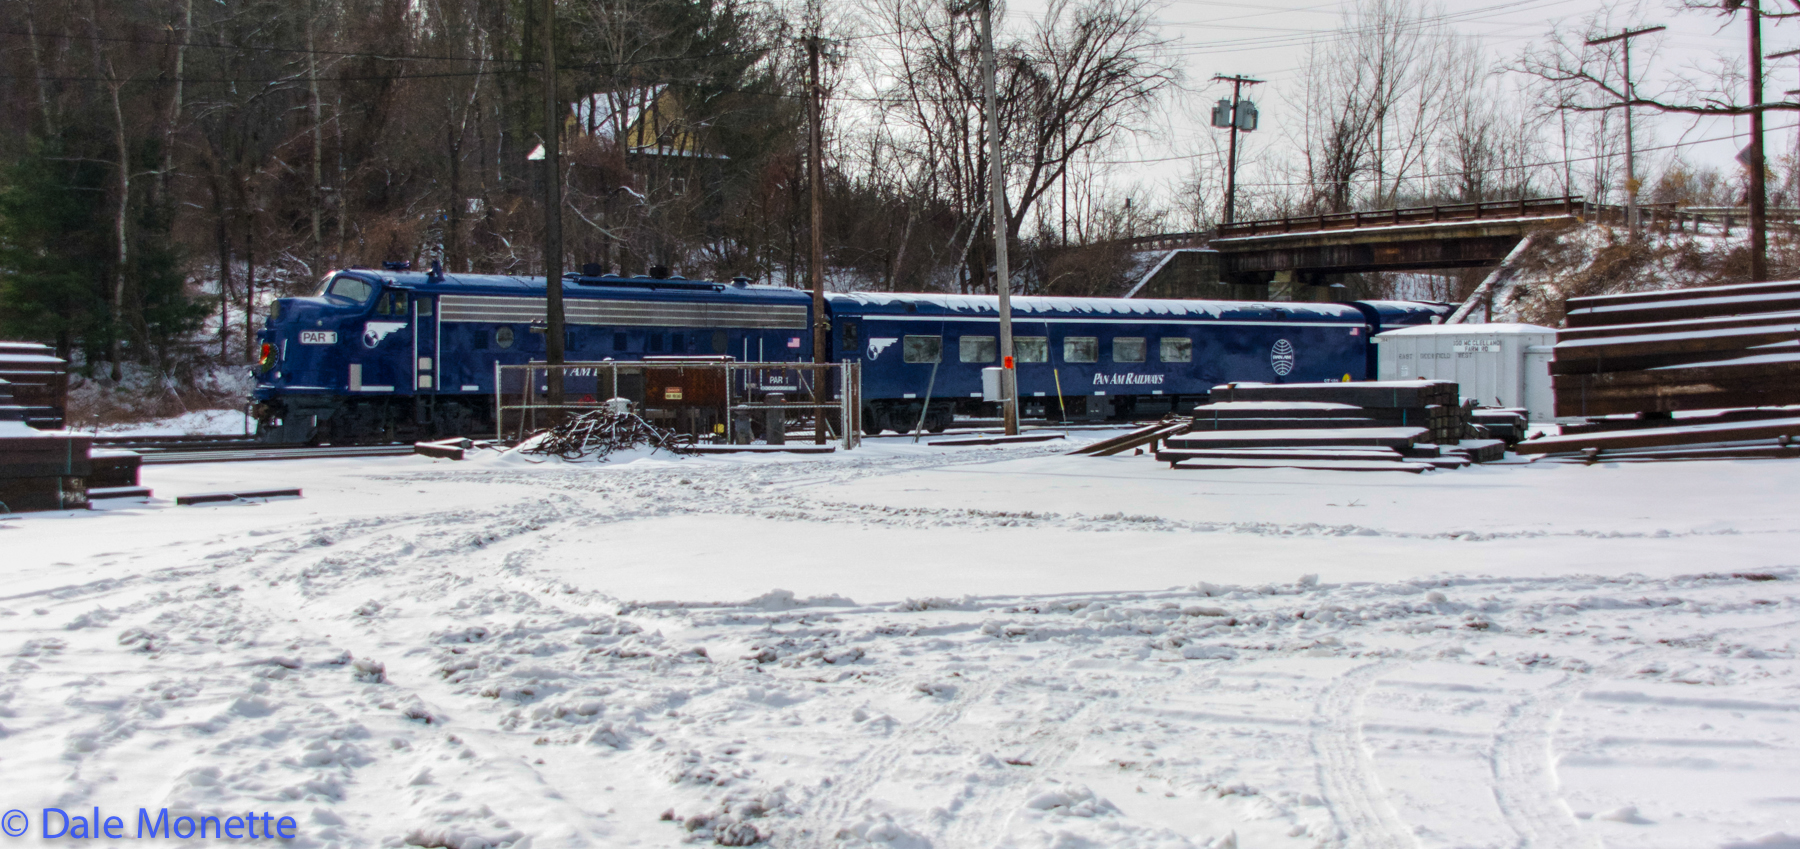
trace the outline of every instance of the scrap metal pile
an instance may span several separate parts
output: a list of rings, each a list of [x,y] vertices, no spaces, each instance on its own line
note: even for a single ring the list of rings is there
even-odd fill
[[[1148,444],[1155,457],[1177,469],[1297,468],[1348,471],[1395,471],[1416,473],[1439,468],[1456,468],[1503,459],[1506,442],[1488,437],[1490,426],[1507,434],[1524,433],[1523,415],[1513,410],[1484,411],[1482,419],[1489,425],[1475,424],[1459,402],[1459,389],[1453,382],[1416,380],[1360,383],[1232,384],[1213,388],[1214,403],[1196,407],[1191,418],[1172,419],[1080,449],[1079,453],[1106,457]]]
[[[522,443],[517,449],[520,453],[574,460],[590,458],[603,460],[614,452],[648,447],[677,454],[693,453],[695,440],[693,436],[659,428],[635,414],[596,410],[574,416],[551,428],[539,432]]]
[[[1564,426],[1561,435],[1524,442],[1518,452],[1574,462],[1718,459],[1800,456],[1800,410],[1785,406],[1800,404],[1800,280],[1569,299],[1567,327],[1559,332],[1551,367],[1558,417],[1590,417],[1586,423]]]

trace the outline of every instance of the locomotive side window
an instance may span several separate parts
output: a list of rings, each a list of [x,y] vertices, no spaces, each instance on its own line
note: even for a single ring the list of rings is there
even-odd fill
[[[1066,337],[1064,341],[1064,355],[1063,360],[1068,363],[1097,363],[1098,347],[1098,337]]]
[[[488,350],[488,335],[486,331],[477,330],[472,333],[472,341],[471,346],[473,350]]]
[[[1112,351],[1112,360],[1116,363],[1141,363],[1145,361],[1146,355],[1146,341],[1144,337],[1120,337],[1113,340]]]
[[[989,336],[962,336],[959,340],[959,357],[961,362],[968,363],[989,363],[995,361],[997,356],[997,345],[995,337]]]
[[[511,347],[515,339],[514,330],[510,327],[502,326],[495,331],[495,343],[498,347],[503,349]]]
[[[400,291],[387,291],[378,302],[375,312],[380,315],[404,316],[407,312],[407,297],[405,293]]]
[[[716,354],[721,354],[725,353],[728,345],[728,336],[725,330],[715,330],[712,334],[710,342],[711,353]]]
[[[674,332],[671,337],[671,343],[670,352],[676,354],[687,353],[686,348],[686,337],[684,333],[680,332]]]
[[[646,338],[645,353],[659,354],[662,353],[664,336],[661,332],[653,332],[646,334]]]
[[[627,334],[623,332],[615,332],[613,335],[613,350],[616,352],[622,352],[627,350],[628,345]]]
[[[903,359],[905,363],[937,363],[941,360],[942,337],[933,335],[906,335],[903,341]]]
[[[1186,337],[1165,337],[1160,340],[1160,358],[1163,363],[1188,363],[1193,361],[1193,340]]]
[[[366,302],[374,290],[371,284],[356,277],[341,275],[330,282],[322,294],[328,297],[338,298],[360,304]]]
[[[1048,337],[1037,337],[1025,336],[1014,338],[1014,344],[1015,362],[1020,363],[1043,363],[1048,362]]]

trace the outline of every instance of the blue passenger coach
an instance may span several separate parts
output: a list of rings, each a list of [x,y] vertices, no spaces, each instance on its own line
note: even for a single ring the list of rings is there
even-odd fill
[[[1279,382],[1361,380],[1371,375],[1369,334],[1385,327],[1428,322],[1443,311],[1438,305],[1277,303],[1210,301],[1020,297],[1012,299],[1015,365],[1023,414],[1101,418],[1185,411],[1220,383],[1235,381]],[[981,411],[980,369],[998,365],[998,298],[990,296],[855,293],[829,296],[836,358],[862,360],[866,429],[909,429],[923,416],[929,429],[942,429],[954,414]]]
[[[330,274],[316,296],[277,300],[265,325],[255,393],[260,430],[266,440],[283,443],[406,438],[430,434],[467,434],[491,427],[495,364],[517,365],[546,359],[544,278],[387,270],[353,269]],[[639,360],[646,356],[730,356],[739,360],[796,361],[811,357],[810,295],[797,289],[752,285],[743,277],[728,284],[683,279],[569,275],[562,280],[566,320],[566,356],[570,361]]]

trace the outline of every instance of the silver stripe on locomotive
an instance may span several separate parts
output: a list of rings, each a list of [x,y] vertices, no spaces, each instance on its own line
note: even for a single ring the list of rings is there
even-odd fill
[[[613,326],[736,327],[744,328],[805,330],[807,326],[807,309],[800,306],[594,300],[565,298],[566,321],[571,324]],[[524,324],[543,320],[546,309],[545,298],[445,295],[440,298],[440,320],[446,322],[516,323]]]

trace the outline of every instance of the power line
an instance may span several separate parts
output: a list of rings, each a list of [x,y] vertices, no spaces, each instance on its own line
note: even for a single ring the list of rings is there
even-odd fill
[[[1436,179],[1461,176],[1466,173],[1489,173],[1524,170],[1560,165],[1566,162],[1587,162],[1610,158],[1617,154],[1597,154],[1589,156],[1563,158],[1463,172],[1449,172],[1415,175],[1403,178],[1410,180]],[[1739,138],[1750,134],[1746,131],[1662,145],[1640,148],[1641,152],[1667,150]],[[1201,153],[1159,159],[1099,161],[1093,163],[1105,165],[1142,164],[1204,158],[1212,154]],[[1270,183],[1249,183],[1241,185],[1260,188],[1297,188],[1315,185],[1311,182]],[[1768,128],[1768,132],[1800,128],[1800,122],[1783,126]],[[1374,182],[1374,178],[1359,178],[1347,182],[1357,184]]]

